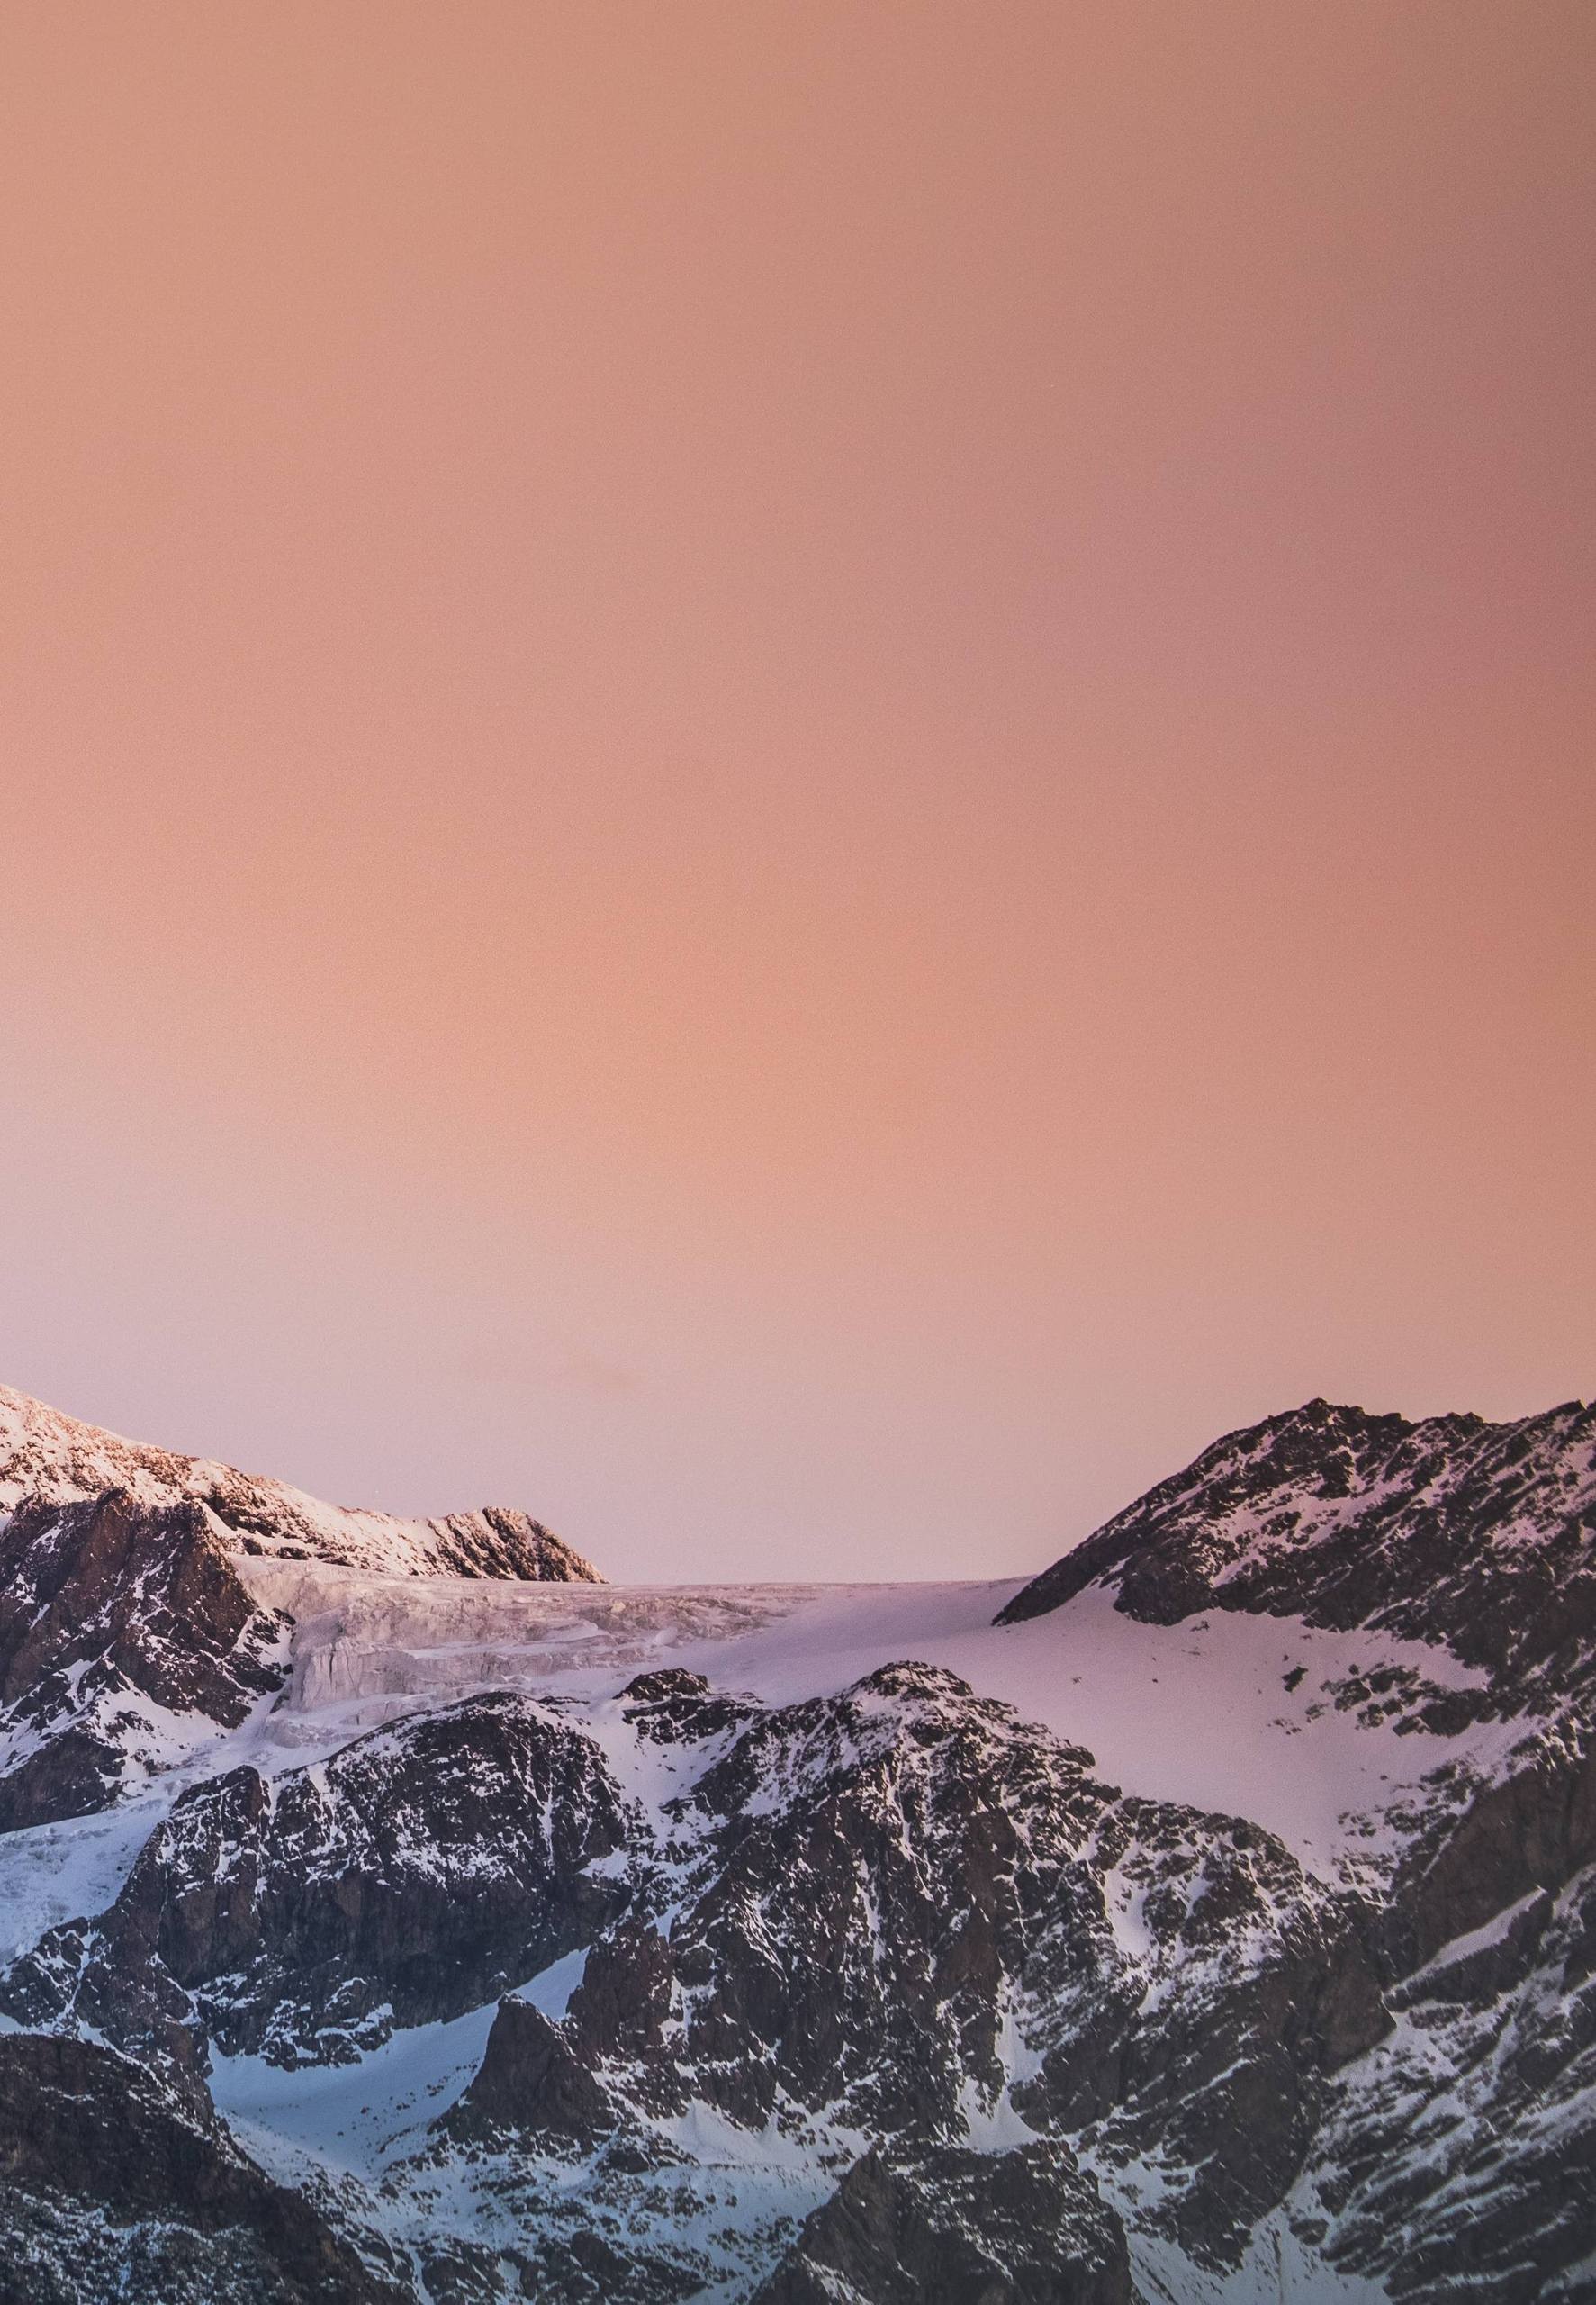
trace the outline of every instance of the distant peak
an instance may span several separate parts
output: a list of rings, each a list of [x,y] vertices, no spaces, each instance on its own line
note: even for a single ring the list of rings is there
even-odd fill
[[[1582,1533],[1596,1523],[1596,1417],[1579,1402],[1494,1424],[1466,1412],[1411,1420],[1317,1398],[1223,1438],[1102,1526],[1012,1598],[1000,1621],[1015,1622],[1061,1608],[1093,1584],[1113,1591],[1118,1609],[1148,1623],[1174,1623],[1210,1607],[1288,1617],[1340,1629],[1375,1622],[1416,1640],[1447,1642],[1465,1662],[1528,1672],[1596,1636],[1596,1577]]]
[[[493,1506],[426,1520],[327,1504],[284,1482],[248,1474],[220,1462],[161,1450],[75,1418],[9,1387],[0,1386],[0,1514],[31,1497],[63,1504],[119,1489],[141,1506],[190,1502],[207,1507],[239,1553],[294,1560],[311,1559],[400,1577],[448,1575],[519,1581],[601,1582],[600,1572],[539,1521],[515,1507]]]

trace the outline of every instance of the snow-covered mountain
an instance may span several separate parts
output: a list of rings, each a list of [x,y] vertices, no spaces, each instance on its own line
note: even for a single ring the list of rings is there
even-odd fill
[[[52,1504],[84,1500],[115,1487],[143,1506],[198,1503],[228,1533],[224,1541],[249,1556],[316,1559],[390,1575],[598,1580],[598,1571],[539,1523],[518,1512],[492,1506],[428,1520],[402,1519],[366,1510],[329,1505],[284,1483],[242,1473],[226,1465],[149,1447],[80,1422],[0,1386],[0,1509],[10,1509],[24,1497]]]
[[[428,1572],[407,1549],[375,1566],[220,1514],[207,1469],[117,1442],[109,1496],[88,1486],[105,1436],[42,1441],[34,1467],[80,1484],[17,1504],[1,1535],[0,1661],[28,1692],[118,1674],[122,1725],[95,1716],[118,1767],[0,1839],[0,2215],[5,2300],[204,2299],[745,2300],[745,2305],[1187,2305],[1596,2298],[1596,1768],[1590,1710],[1594,1417],[1573,1407],[1513,1426],[1375,1418],[1317,1403],[1222,1442],[1029,1585],[640,1588]],[[85,1665],[64,1594],[94,1591],[95,1664]],[[12,1424],[50,1437],[63,1421],[23,1403]],[[179,1466],[158,1498],[128,1476]]]
[[[241,1572],[251,1562],[338,1565],[390,1577],[599,1582],[591,1565],[526,1514],[492,1508],[433,1521],[409,1521],[326,1505],[284,1485],[128,1442],[0,1388],[0,1830],[87,1812],[205,1747],[217,1730],[236,1727],[288,1671],[287,1618],[257,1604]]]
[[[1552,1698],[1588,1673],[1596,1646],[1596,1410],[1575,1402],[1513,1424],[1491,1424],[1474,1416],[1449,1415],[1416,1424],[1318,1401],[1214,1443],[1188,1469],[1132,1505],[1017,1595],[1003,1614],[1011,1623],[1058,1607],[1095,1584],[1114,1591],[1123,1610],[1150,1623],[1176,1623],[1207,1607],[1302,1618],[1311,1624],[1392,1632],[1438,1644],[1491,1675],[1490,1705],[1519,1705],[1534,1693]]]

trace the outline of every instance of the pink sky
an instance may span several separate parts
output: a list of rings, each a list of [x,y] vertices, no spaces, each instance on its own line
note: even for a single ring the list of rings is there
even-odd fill
[[[1596,14],[1583,0],[1029,5],[14,5],[0,41],[0,223],[9,324],[0,393],[3,827],[0,1378],[118,1428],[399,1509],[524,1504],[619,1576],[1002,1574],[1036,1565],[1220,1431],[1320,1391],[1375,1406],[1523,1414],[1594,1383],[1592,375],[1596,373]]]

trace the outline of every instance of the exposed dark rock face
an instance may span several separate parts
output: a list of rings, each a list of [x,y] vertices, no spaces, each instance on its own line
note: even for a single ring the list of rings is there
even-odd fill
[[[1058,1608],[1094,1582],[1110,1584],[1123,1610],[1148,1623],[1168,1624],[1211,1607],[1301,1617],[1315,1626],[1377,1628],[1411,1640],[1445,1642],[1462,1661],[1491,1670],[1496,1701],[1516,1704],[1582,1669],[1596,1635],[1596,1409],[1577,1402],[1510,1424],[1453,1415],[1417,1423],[1317,1401],[1217,1442],[1190,1466],[1116,1516],[1023,1590],[1003,1610],[1001,1622],[1017,1622]]]
[[[687,1740],[699,1742],[752,1721],[760,1709],[744,1700],[711,1694],[704,1676],[675,1668],[640,1674],[620,1693],[627,1704],[625,1718],[639,1735],[659,1743],[673,1743]]]
[[[600,2069],[624,2068],[633,2098],[656,2110],[675,2110],[686,2102],[687,2093],[679,2065],[672,2020],[679,1996],[672,1943],[643,1917],[630,1914],[590,1951],[581,1985],[573,1995],[567,2025],[575,2053]]]
[[[1270,1838],[1247,1823],[1125,1803],[1126,1813],[1108,1819],[1095,1856],[1137,1885],[1141,1924],[1150,1940],[1138,1960],[1123,1964],[1117,1996],[1085,1976],[1067,1941],[1046,1948],[1056,1986],[1032,1987],[1043,2008],[1033,2040],[1043,2055],[1038,2076],[1014,2092],[1017,2108],[1039,2128],[1059,2128],[1083,2139],[1108,2167],[1160,2156],[1172,2162],[1159,2220],[1203,2264],[1232,2263],[1255,2223],[1286,2195],[1311,2146],[1334,2072],[1384,2038],[1391,2027],[1354,1902],[1324,1892]]]
[[[509,1997],[500,2004],[482,2066],[446,2124],[453,2135],[471,2136],[502,2129],[544,2142],[556,2151],[566,2146],[589,2150],[619,2124],[619,2115],[563,2029],[526,2002]]]
[[[410,2291],[372,2272],[302,2196],[269,2181],[223,2130],[122,2056],[78,2040],[26,2036],[0,2036],[0,2305],[87,2305],[87,2300],[138,2295],[171,2305],[400,2305]]]
[[[1416,1834],[1404,1858],[1382,1929],[1383,1947],[1393,1969],[1404,1975],[1429,1960],[1448,1941],[1467,1934],[1537,1892],[1557,1892],[1596,1857],[1596,1727],[1574,1714],[1543,1726],[1519,1749],[1498,1777],[1474,1790],[1454,1808],[1438,1803],[1435,1815]]]
[[[203,1743],[208,1729],[234,1727],[284,1678],[284,1625],[253,1600],[233,1565],[237,1552],[364,1566],[401,1575],[438,1574],[519,1581],[600,1581],[591,1566],[528,1515],[496,1507],[416,1523],[327,1507],[282,1485],[140,1445],[81,1424],[0,1387],[0,1833],[92,1812]]]
[[[115,1800],[128,1763],[128,1752],[110,1735],[99,1736],[91,1729],[69,1720],[63,1725],[46,1721],[45,1734],[0,1776],[0,1833],[92,1813]]]
[[[14,1758],[0,1777],[0,1831],[88,1812],[113,1798],[128,1772],[162,1747],[163,1716],[199,1718],[200,1726],[234,1727],[282,1681],[282,1625],[255,1604],[239,1579],[215,1523],[197,1503],[149,1507],[115,1488],[86,1502],[59,1505],[31,1500],[0,1525],[0,1706]]]
[[[358,1740],[323,1767],[293,1772],[273,1787],[245,1768],[185,1794],[142,1853],[121,1896],[97,1925],[56,1931],[0,1985],[0,2001],[25,2023],[74,2015],[125,2046],[156,2045],[183,2063],[207,2038],[229,2053],[259,2053],[278,2063],[348,2058],[401,2027],[453,2016],[486,2002],[597,1933],[627,1900],[624,1883],[594,1868],[623,1849],[627,1825],[619,1794],[593,1743],[527,1698],[487,1695]]]
[[[1542,2297],[1591,2298],[1596,2288],[1589,2265],[1596,2233],[1596,1866],[1570,1880],[1560,1895],[1531,1894],[1408,1977],[1392,1995],[1398,2027],[1375,2052],[1339,2077],[1311,2160],[1312,2186],[1333,2222],[1332,2255],[1336,2264],[1385,2279],[1394,2298],[1430,2305],[1465,2295],[1496,2305],[1531,2305]]]
[[[596,1942],[561,2033],[568,2054],[600,2084],[605,2102],[665,2117],[701,2102],[742,2126],[825,2118],[918,2151],[964,2137],[971,2109],[1013,2102],[1036,2127],[1080,2134],[1121,2160],[1178,2136],[1203,2174],[1171,2190],[1170,2226],[1205,2255],[1222,2260],[1292,2183],[1309,2143],[1328,2074],[1386,2032],[1388,2021],[1350,1903],[1311,1880],[1278,1842],[1249,1823],[1124,1798],[1093,1777],[1090,1761],[941,1669],[903,1664],[880,1668],[845,1694],[761,1716],[677,1804],[702,1836],[669,1933],[636,1909]],[[528,2015],[503,2011],[486,2087],[499,2120],[546,2130],[546,2089],[579,2101],[595,2136],[604,2124]],[[1133,1957],[1119,1944],[1104,1897],[1104,1876],[1114,1868],[1142,1884],[1143,1948]],[[1032,2011],[1030,2080],[1016,2084],[1006,2038],[1016,2002]],[[533,2070],[523,2103],[507,2077],[511,2047],[527,2041]]]
[[[1596,1755],[1591,1741],[1596,1627],[1596,1412],[1577,1403],[1509,1425],[1451,1416],[1417,1424],[1317,1402],[1224,1440],[1099,1531],[1008,1603],[1001,1623],[1042,1615],[1100,1583],[1129,1616],[1168,1625],[1215,1607],[1438,1643],[1482,1677],[1477,1688],[1422,1686],[1405,1668],[1366,1677],[1344,1695],[1441,1741],[1474,1719],[1522,1719],[1524,1734],[1487,1776],[1442,1758],[1392,1876],[1358,1932],[1396,2022],[1330,2080],[1319,2099],[1311,2138],[1284,2124],[1325,2215],[1307,2219],[1336,2263],[1386,2279],[1395,2297],[1435,2301],[1464,2293],[1494,2305],[1596,2293],[1576,2269],[1596,2254],[1596,2115],[1591,2111],[1595,2015],[1584,1953],[1596,1841]],[[1123,2127],[1130,2095],[1122,2074],[1106,2134]]]
[[[173,1712],[199,1711],[223,1726],[241,1722],[256,1696],[278,1684],[250,1650],[269,1645],[276,1628],[265,1623],[234,1573],[212,1525],[197,1505],[141,1508],[125,1492],[113,1490],[84,1504],[58,1507],[34,1502],[18,1510],[0,1532],[0,1702],[12,1706],[52,1686],[73,1666],[96,1666]]]
[[[494,2246],[459,2238],[419,2253],[428,2305],[495,2305],[503,2299],[537,2300],[538,2305],[678,2305],[702,2291],[700,2268],[669,2251],[618,2245],[595,2218],[585,2222],[561,2196],[550,2194],[527,2203],[523,2230],[517,2241]]]
[[[930,2154],[914,2168],[894,2166],[875,2151],[858,2163],[829,2201],[807,2219],[796,2247],[757,2292],[752,2305],[1130,2305],[1133,2295],[1123,2228],[1063,2147],[1040,2142],[996,2156],[949,2148]]]

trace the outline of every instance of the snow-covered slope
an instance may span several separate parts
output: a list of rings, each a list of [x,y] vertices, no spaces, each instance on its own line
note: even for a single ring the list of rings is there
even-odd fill
[[[1456,1419],[1459,1473],[1430,1426],[1420,1448],[1318,1405],[1226,1443],[1123,1517],[1054,1605],[1024,1612],[1022,1585],[627,1587],[392,1573],[260,1550],[190,1503],[196,1563],[135,1582],[112,1644],[128,1676],[158,1670],[212,1707],[121,1785],[113,1808],[0,1836],[0,2013],[27,2036],[75,2035],[160,2077],[166,2122],[228,2120],[239,2199],[269,2205],[284,2186],[316,2202],[344,2278],[412,2301],[741,2300],[744,2305],[1233,2305],[1456,2299],[1493,2305],[1596,2297],[1596,1785],[1583,1648],[1547,1633],[1584,1571],[1587,1426],[1565,1410],[1505,1447]],[[174,1642],[164,1593],[210,1570],[214,1543],[243,1602],[199,1647]],[[1494,1550],[1528,1556],[1510,1641],[1469,1636],[1457,1595],[1507,1574]],[[1404,1551],[1430,1509],[1451,1551],[1433,1618]],[[22,1634],[47,1650],[62,1620],[23,1598]],[[1365,1613],[1348,1600],[1347,1543],[1365,1565]],[[42,2211],[33,2193],[15,2213],[36,2251]],[[95,2242],[125,2286],[128,2246]],[[1181,1609],[1136,1604],[1184,1580]]]
[[[639,1671],[671,1666],[706,1674],[714,1686],[782,1704],[836,1693],[884,1661],[908,1657],[950,1668],[975,1689],[1093,1751],[1102,1774],[1150,1796],[1255,1818],[1329,1878],[1343,1858],[1369,1851],[1371,1818],[1421,1791],[1434,1746],[1401,1731],[1406,1714],[1346,1701],[1373,1673],[1396,1672],[1410,1687],[1479,1690],[1488,1678],[1435,1644],[1216,1612],[1171,1631],[1130,1619],[1095,1588],[1051,1623],[993,1623],[1015,1593],[1017,1580],[938,1585],[526,1587],[376,1578],[254,1560],[241,1565],[242,1578],[259,1604],[294,1620],[288,1689],[266,1733],[292,1740],[308,1722],[339,1716],[352,1732],[418,1705],[491,1686],[595,1700]],[[1483,1764],[1522,1737],[1522,1725],[1478,1723],[1446,1749]]]

